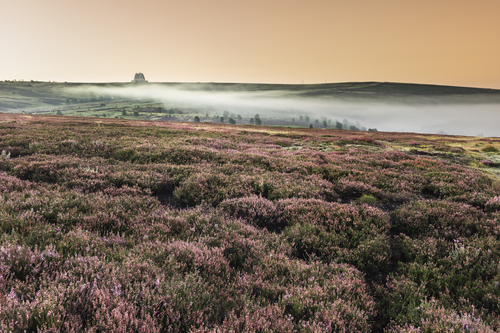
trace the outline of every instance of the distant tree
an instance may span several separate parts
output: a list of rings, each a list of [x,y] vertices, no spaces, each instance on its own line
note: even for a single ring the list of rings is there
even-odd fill
[[[236,121],[231,117],[229,117],[228,122],[230,124],[235,125],[236,123]]]
[[[70,103],[71,105],[71,102],[69,98],[67,98],[65,102],[65,104],[69,105]]]
[[[343,124],[337,121],[336,122],[336,126],[335,124],[336,129],[343,129]]]
[[[104,103],[100,104],[100,107],[105,107],[106,105],[107,104]]]
[[[258,125],[262,125],[262,122],[260,118],[255,118],[255,124]]]
[[[315,124],[319,124],[319,120],[317,118],[314,122]]]
[[[306,117],[304,118],[305,122],[309,122],[309,120],[310,120],[308,116],[304,116]]]
[[[312,123],[311,125],[310,123],[309,128],[314,128]]]
[[[254,118],[250,118],[249,121],[250,124],[254,124]]]
[[[242,116],[241,115],[237,115],[237,119],[240,120],[242,120]]]
[[[377,132],[379,131],[375,128],[369,128],[368,131],[371,132]]]
[[[323,125],[325,128],[328,127],[328,124],[326,120],[324,120],[323,123]]]
[[[224,111],[223,114],[224,119],[227,120],[229,117],[229,112],[228,111]]]
[[[332,122],[331,119],[328,119],[328,125],[331,125]]]
[[[254,119],[260,118],[259,114],[256,114],[254,117]]]
[[[124,116],[128,115],[127,114],[126,110],[124,109],[123,108],[122,115]]]
[[[292,122],[295,123],[295,118],[292,118]]]
[[[359,128],[355,127],[357,126],[351,125],[350,125],[349,129],[352,131],[359,131]]]
[[[300,114],[299,119],[300,121],[304,121],[304,117],[301,115]]]
[[[224,117],[220,117],[220,123],[224,123]]]
[[[349,124],[350,126],[349,122],[345,119],[343,121],[343,128],[347,130],[349,129]]]
[[[63,115],[61,111],[62,110],[58,110],[56,113],[56,115]]]
[[[200,117],[199,116],[195,116],[194,118],[194,122],[200,122]]]
[[[134,111],[133,114],[135,116],[139,116],[139,112],[138,111]]]

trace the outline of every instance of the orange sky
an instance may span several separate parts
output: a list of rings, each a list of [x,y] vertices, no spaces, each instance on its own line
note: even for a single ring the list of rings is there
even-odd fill
[[[0,5],[0,80],[25,79],[79,82],[131,81],[135,72],[142,71],[149,81],[302,83],[361,81],[390,81],[500,88],[500,1],[494,0],[419,0],[307,0],[93,0],[79,1],[57,0],[4,0]]]

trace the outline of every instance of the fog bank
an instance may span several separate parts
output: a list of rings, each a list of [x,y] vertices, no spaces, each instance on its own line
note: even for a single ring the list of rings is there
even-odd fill
[[[225,111],[243,116],[254,116],[257,112],[264,121],[266,117],[293,118],[297,119],[301,115],[308,115],[312,122],[316,119],[347,120],[352,123],[357,122],[368,128],[376,128],[381,131],[433,133],[443,132],[447,134],[466,135],[500,136],[500,104],[474,104],[426,103],[405,103],[403,98],[397,103],[384,101],[380,99],[372,101],[364,99],[346,101],[338,98],[328,97],[299,97],[296,91],[276,90],[255,91],[241,90],[212,90],[209,85],[181,85],[140,84],[123,86],[97,86],[93,85],[68,88],[67,93],[75,96],[84,94],[109,95],[116,99],[158,100],[167,107],[187,107],[194,108],[214,114],[221,114]]]

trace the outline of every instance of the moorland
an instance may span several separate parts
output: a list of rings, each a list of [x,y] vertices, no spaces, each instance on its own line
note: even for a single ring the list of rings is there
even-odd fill
[[[329,128],[300,128],[87,117],[2,113],[0,121],[0,330],[8,332],[395,332],[494,332],[500,330],[500,139],[442,135],[337,130]]]

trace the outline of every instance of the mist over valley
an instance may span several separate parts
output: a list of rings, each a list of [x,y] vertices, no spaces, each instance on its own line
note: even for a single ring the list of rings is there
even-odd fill
[[[192,121],[197,116],[203,122],[219,122],[222,116],[227,124],[229,115],[238,124],[248,124],[255,115],[259,115],[263,125],[272,125],[326,128],[336,128],[337,122],[362,130],[375,129],[379,131],[400,132],[433,133],[475,136],[500,136],[500,90],[429,85],[373,82],[302,85],[218,83],[116,83],[100,84],[9,81],[0,83],[0,111],[5,112],[54,114],[111,117],[115,118],[131,116],[140,119],[180,121]]]

